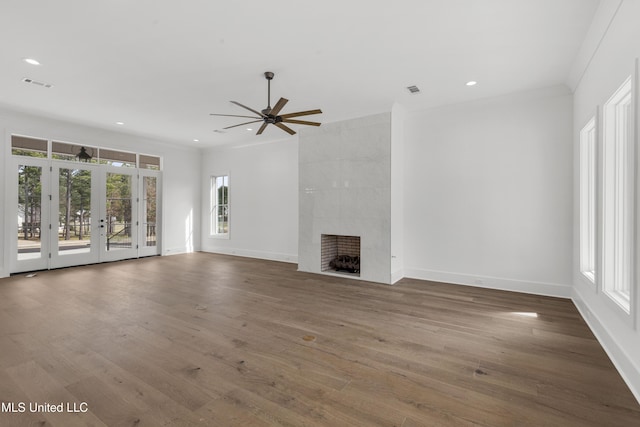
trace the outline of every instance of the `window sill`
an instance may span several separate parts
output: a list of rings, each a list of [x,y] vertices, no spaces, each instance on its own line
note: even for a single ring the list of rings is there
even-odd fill
[[[628,315],[630,315],[630,299],[628,294],[618,291],[609,291],[605,290],[605,295],[611,299],[614,303]]]
[[[586,278],[593,284],[595,284],[595,275],[593,271],[581,271],[582,275]]]

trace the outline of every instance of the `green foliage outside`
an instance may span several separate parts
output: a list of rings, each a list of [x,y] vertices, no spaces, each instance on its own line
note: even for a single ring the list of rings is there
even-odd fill
[[[19,180],[18,181],[18,201],[19,209],[23,215],[23,223],[18,225],[20,226],[19,234],[26,240],[39,240],[41,231],[40,221],[41,219],[41,205],[42,187],[41,178],[42,168],[35,166],[28,166],[20,165],[18,169]]]

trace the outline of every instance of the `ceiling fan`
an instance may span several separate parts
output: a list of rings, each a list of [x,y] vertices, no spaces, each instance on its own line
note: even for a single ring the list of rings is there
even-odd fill
[[[296,132],[284,124],[286,123],[316,126],[320,126],[322,123],[309,121],[293,119],[295,117],[318,114],[322,113],[321,109],[310,110],[279,115],[278,114],[287,103],[289,99],[280,98],[273,108],[271,107],[270,96],[270,83],[275,73],[267,71],[264,74],[268,82],[268,106],[260,112],[234,101],[229,101],[257,115],[257,116],[221,114],[210,113],[210,115],[215,116],[238,117],[255,119],[251,121],[222,128],[228,129],[258,122],[264,122],[255,135],[261,135],[268,125],[273,124],[291,135],[297,134]]]

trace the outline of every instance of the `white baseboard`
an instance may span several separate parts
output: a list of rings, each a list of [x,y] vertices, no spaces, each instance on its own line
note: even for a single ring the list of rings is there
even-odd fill
[[[405,277],[404,271],[403,270],[399,270],[395,272],[392,272],[391,277],[391,283],[392,285],[396,283],[400,280]]]
[[[187,252],[185,251],[181,251],[174,249],[169,249],[171,250],[167,250],[163,251],[162,255],[165,256],[169,256],[183,254]]]
[[[217,253],[221,254],[238,256],[252,258],[262,259],[274,261],[293,263],[297,264],[299,256],[295,255],[261,251],[256,251],[233,248],[215,248],[213,249],[203,249],[202,252]]]
[[[197,250],[192,249],[188,249],[185,247],[181,247],[183,248],[168,248],[163,250],[162,253],[163,256],[168,255],[174,255],[190,253],[197,252]]]
[[[474,275],[417,269],[404,269],[404,277],[416,279],[433,281],[502,290],[557,297],[564,298],[571,298],[571,285],[537,282],[521,281],[523,280],[501,278],[486,276]]]
[[[640,364],[626,353],[623,346],[619,345],[614,336],[596,314],[588,306],[578,290],[575,287],[573,290],[572,301],[598,341],[605,351],[638,402],[640,403]]]

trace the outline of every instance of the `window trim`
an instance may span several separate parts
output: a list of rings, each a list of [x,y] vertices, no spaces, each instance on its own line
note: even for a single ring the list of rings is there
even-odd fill
[[[591,284],[595,285],[596,281],[597,259],[597,196],[598,192],[597,183],[597,114],[590,118],[581,130],[579,136],[579,268],[582,275],[588,279]]]
[[[635,230],[635,196],[635,165],[634,102],[632,78],[630,75],[607,101],[603,108],[602,173],[602,229],[600,234],[602,255],[602,276],[601,285],[603,293],[619,308],[627,315],[631,315],[635,266],[634,236]]]

